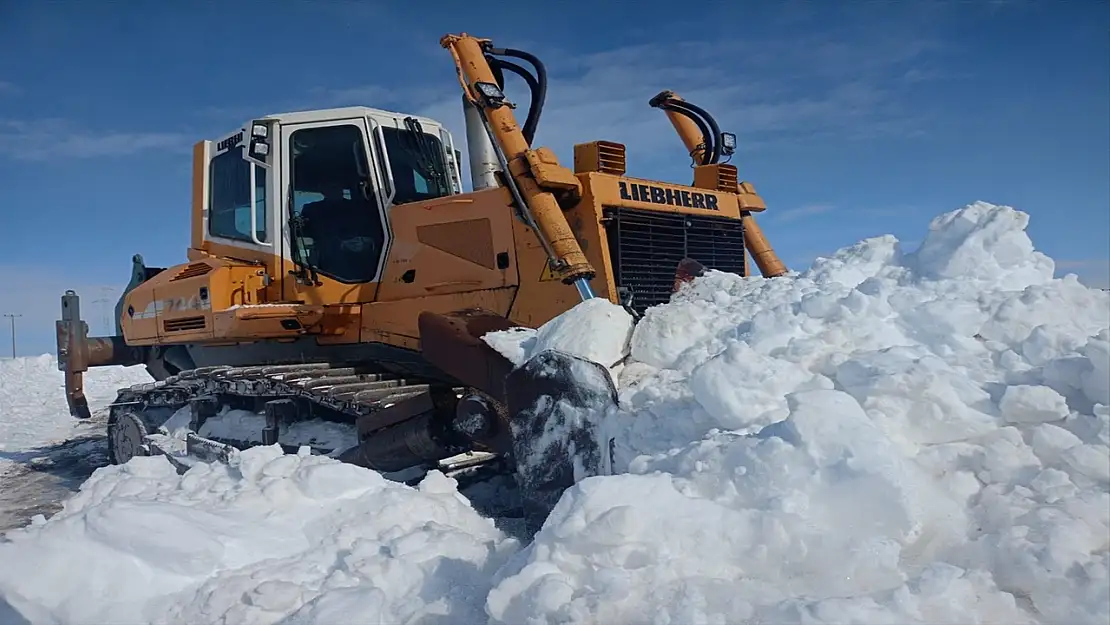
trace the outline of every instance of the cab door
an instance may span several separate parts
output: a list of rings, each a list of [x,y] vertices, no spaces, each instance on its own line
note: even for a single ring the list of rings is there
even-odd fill
[[[282,124],[280,133],[286,230],[282,261],[286,264],[284,294],[286,298],[312,304],[350,304],[374,301],[389,243],[389,230],[384,212],[380,176],[372,166],[375,161],[367,120],[361,117],[316,122]]]

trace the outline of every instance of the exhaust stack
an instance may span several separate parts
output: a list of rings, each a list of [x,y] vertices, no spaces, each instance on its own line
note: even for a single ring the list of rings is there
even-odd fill
[[[473,190],[476,191],[499,186],[495,172],[500,170],[499,162],[488,134],[485,129],[478,109],[464,95],[462,99],[464,108],[467,149]]]

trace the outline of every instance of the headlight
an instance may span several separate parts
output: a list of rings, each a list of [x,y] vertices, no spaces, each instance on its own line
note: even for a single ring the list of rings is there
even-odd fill
[[[504,95],[501,89],[495,83],[478,82],[474,85],[484,97],[492,99],[504,99]]]
[[[726,132],[721,133],[721,139],[722,153],[726,155],[731,155],[736,151],[737,141],[735,134]]]
[[[493,83],[481,82],[476,82],[473,86],[479,93],[483,102],[484,108],[497,108],[505,104],[506,97],[500,87]]]

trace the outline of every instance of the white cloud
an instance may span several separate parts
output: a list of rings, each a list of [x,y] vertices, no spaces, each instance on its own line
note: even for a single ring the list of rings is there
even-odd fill
[[[55,158],[87,158],[128,156],[153,151],[187,152],[193,141],[188,135],[175,132],[153,132],[110,130],[93,130],[64,119],[38,119],[34,120],[0,119],[0,155],[18,160],[39,161]]]
[[[834,209],[833,205],[825,204],[810,204],[794,208],[776,211],[774,214],[779,221],[791,221],[795,220],[827,213]]]
[[[569,164],[573,144],[602,138],[627,144],[630,173],[659,177],[664,167],[685,179],[685,150],[662,112],[648,106],[649,98],[668,88],[713,113],[723,130],[737,133],[741,151],[769,149],[789,143],[829,140],[866,140],[888,136],[906,137],[920,134],[925,122],[907,94],[924,82],[944,78],[934,70],[929,58],[945,49],[942,44],[918,34],[876,28],[840,41],[822,37],[737,37],[719,41],[652,42],[586,53],[561,49],[550,42],[533,42],[530,48],[544,60],[550,76],[548,96],[535,142],[551,147]],[[440,65],[432,69],[414,67],[408,76],[429,76],[426,82],[397,87],[383,84],[337,84],[315,87],[302,94],[262,105],[221,107],[204,113],[236,124],[251,115],[281,111],[349,105],[363,105],[425,115],[444,122],[461,144],[465,135],[459,89],[446,52],[439,49],[413,58]],[[510,74],[509,97],[518,103],[521,123],[527,112],[527,91],[520,80]]]
[[[680,158],[684,151],[662,112],[648,107],[648,100],[662,89],[671,89],[713,113],[723,129],[737,133],[743,150],[802,140],[872,138],[885,135],[909,136],[920,129],[921,120],[901,97],[907,87],[902,78],[916,59],[937,48],[925,40],[883,38],[870,44],[811,41],[725,41],[707,45],[702,42],[636,45],[590,54],[546,57],[545,61],[552,78],[537,141],[550,146],[567,159],[573,143],[597,139],[615,140],[628,145],[631,167]],[[457,134],[463,125],[454,83],[451,96],[426,106],[420,112],[452,123]],[[518,101],[526,97],[518,82],[509,88]]]

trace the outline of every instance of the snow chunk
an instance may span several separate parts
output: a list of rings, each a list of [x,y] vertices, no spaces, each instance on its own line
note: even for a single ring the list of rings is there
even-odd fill
[[[517,366],[527,361],[533,350],[535,343],[536,329],[524,327],[516,327],[506,330],[488,333],[482,336],[482,340],[495,350]]]
[[[532,354],[550,349],[562,351],[610,367],[620,362],[628,352],[628,341],[632,332],[633,320],[630,314],[622,307],[601,298],[595,298],[581,302],[570,310],[542,325],[537,331]]]
[[[999,405],[1003,418],[1007,421],[1013,423],[1041,423],[1061,420],[1068,416],[1069,411],[1064,397],[1049,387],[1045,386],[1015,385],[1006,388]]]
[[[633,319],[625,309],[602,298],[594,298],[582,302],[534,330],[526,328],[517,328],[490,333],[482,337],[485,342],[519,367],[534,355],[545,350],[556,350],[568,353],[612,368],[623,360],[628,353],[628,344],[632,331]]]
[[[939,216],[931,222],[928,234],[913,256],[912,262],[915,269],[924,277],[932,279],[958,279],[990,282],[995,288],[1014,290],[1048,282],[1052,279],[1055,263],[1042,253],[1034,251],[1032,242],[1024,231],[1030,219],[1027,214],[1008,207],[976,202],[960,210]]]

